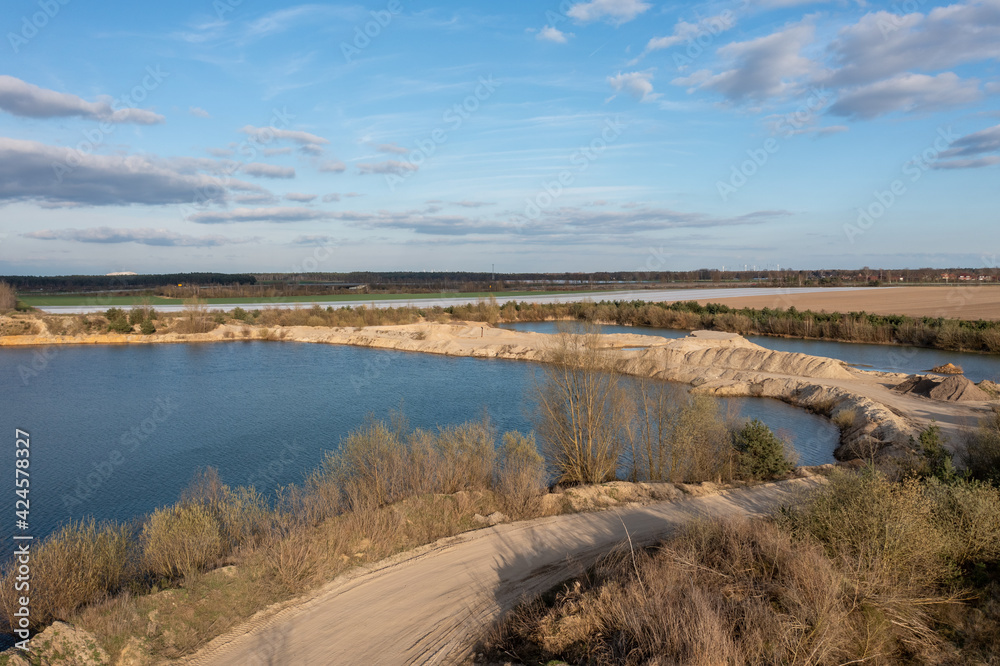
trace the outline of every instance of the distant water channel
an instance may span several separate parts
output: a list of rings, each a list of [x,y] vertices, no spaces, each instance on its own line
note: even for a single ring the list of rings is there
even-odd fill
[[[65,521],[86,518],[126,520],[175,501],[198,467],[215,466],[227,485],[252,484],[265,493],[285,484],[299,483],[343,437],[371,414],[382,417],[401,405],[412,426],[428,428],[478,419],[485,410],[500,430],[531,430],[527,410],[536,364],[300,343],[234,342],[229,343],[132,346],[88,346],[0,349],[0,376],[4,377],[2,417],[11,438],[15,427],[31,432],[31,533],[38,539]],[[770,399],[741,400],[742,416],[759,418],[794,441],[802,465],[831,462],[838,431],[828,420]],[[13,517],[13,491],[3,495],[3,515]],[[5,541],[3,557],[12,551]],[[13,439],[8,462],[13,464]]]
[[[881,345],[797,339],[763,336],[747,336],[748,340],[768,349],[839,359],[862,369],[909,373],[924,373],[935,367],[951,362],[963,368],[965,376],[976,383],[985,379],[1000,381],[1000,355],[966,353],[907,346]],[[685,337],[690,332],[678,330],[612,325],[604,325],[599,328],[604,333],[628,333],[673,339]],[[556,333],[560,327],[559,322],[519,322],[499,325],[514,330]]]

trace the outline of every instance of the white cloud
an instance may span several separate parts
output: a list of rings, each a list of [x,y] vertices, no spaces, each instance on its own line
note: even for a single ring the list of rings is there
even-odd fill
[[[659,98],[661,95],[654,92],[652,81],[654,73],[652,69],[646,71],[638,72],[618,73],[617,75],[608,77],[607,81],[616,92],[626,92],[643,102],[652,101]]]
[[[809,75],[815,72],[816,65],[802,54],[802,50],[813,42],[814,26],[806,21],[766,36],[743,42],[734,42],[719,48],[716,53],[730,64],[730,68],[718,73],[707,70],[700,70],[687,77],[675,79],[674,84],[687,86],[693,89],[707,89],[715,91],[732,101],[759,100],[790,95],[798,91]]]
[[[1000,1],[985,0],[981,2],[958,3],[933,9],[926,15],[915,13],[899,15],[884,11],[868,13],[855,24],[842,29],[829,47],[834,56],[834,69],[827,75],[829,85],[858,85],[913,71],[933,72],[951,68],[964,63],[1000,59]]]
[[[932,164],[932,168],[945,170],[975,168],[981,168],[1000,164],[1000,156],[985,156],[985,157],[966,159],[956,159],[936,162]]]
[[[209,112],[199,107],[193,106],[189,108],[189,113],[193,116],[207,119],[212,117]]]
[[[567,12],[568,16],[582,23],[588,23],[600,20],[604,20],[615,25],[620,25],[632,20],[652,7],[652,5],[641,0],[591,0],[586,2],[580,2],[571,6]]]
[[[288,140],[303,145],[315,144],[322,145],[330,144],[328,140],[317,135],[302,131],[287,130],[270,127],[255,127],[247,124],[238,131],[253,137],[260,143],[267,143],[271,140]]]
[[[315,194],[292,192],[284,195],[284,199],[291,201],[302,203],[311,203],[319,196]]]
[[[537,33],[536,38],[541,41],[547,41],[559,44],[565,44],[568,42],[568,38],[572,34],[567,34],[552,26],[546,26]]]
[[[160,124],[165,121],[164,117],[151,111],[132,108],[115,109],[113,100],[106,96],[100,98],[95,102],[88,102],[77,96],[38,87],[11,76],[0,75],[0,109],[17,116],[36,118],[73,117],[73,116],[114,123],[130,123],[144,125]]]
[[[865,85],[842,93],[838,101],[831,106],[829,112],[834,115],[864,119],[870,119],[893,112],[922,112],[971,103],[982,97],[976,81],[962,81],[955,73],[947,72],[934,76],[919,74],[901,74],[892,78]]]
[[[719,35],[733,28],[736,24],[736,17],[733,12],[728,10],[718,15],[710,17],[691,23],[681,20],[676,23],[672,34],[668,36],[652,38],[647,44],[643,52],[635,62],[652,52],[667,49],[704,37],[713,41]]]
[[[342,161],[336,160],[325,160],[319,164],[318,169],[320,172],[329,173],[342,173],[346,170],[346,166]]]
[[[209,159],[185,158],[164,159],[145,155],[89,155],[73,149],[14,139],[0,138],[0,200],[35,201],[44,204],[95,205],[125,205],[130,204],[153,205],[181,203],[191,204],[196,201],[223,202],[229,196],[227,190],[261,191],[258,186],[234,179],[223,181],[199,171],[223,172],[225,164]]]
[[[383,143],[375,146],[375,150],[379,152],[391,154],[406,154],[410,152],[409,149],[400,146],[394,143]]]

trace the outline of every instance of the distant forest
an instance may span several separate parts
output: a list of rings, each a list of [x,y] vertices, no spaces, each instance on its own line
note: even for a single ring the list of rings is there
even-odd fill
[[[865,267],[859,270],[760,270],[726,271],[703,269],[689,271],[525,273],[508,273],[437,271],[358,272],[289,274],[285,273],[230,274],[222,273],[193,273],[132,275],[0,276],[0,282],[7,282],[22,294],[39,294],[113,292],[117,293],[146,292],[171,297],[270,296],[326,294],[350,290],[364,292],[485,292],[578,289],[646,288],[663,285],[680,286],[835,286],[931,283],[998,283],[998,269],[969,268],[884,270]]]

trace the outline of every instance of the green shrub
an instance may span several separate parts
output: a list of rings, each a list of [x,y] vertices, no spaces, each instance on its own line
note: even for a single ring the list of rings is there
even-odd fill
[[[156,327],[151,319],[147,319],[142,322],[140,328],[140,332],[144,335],[150,335],[156,332]]]
[[[150,572],[163,577],[190,576],[216,562],[222,552],[222,541],[218,523],[208,510],[200,504],[180,504],[158,510],[151,515],[142,528],[143,562]]]
[[[915,466],[914,472],[922,478],[936,478],[946,482],[954,481],[957,475],[953,462],[951,453],[945,447],[941,439],[939,426],[932,424],[922,431],[919,435],[919,452],[920,456]],[[911,439],[911,444],[915,444]]]
[[[246,321],[248,317],[247,311],[240,307],[235,307],[231,313],[233,318],[242,321]]]
[[[783,476],[791,471],[793,464],[788,458],[787,445],[773,433],[768,426],[754,418],[733,434],[733,446],[739,453],[739,466],[741,477],[753,479],[768,479]]]
[[[133,308],[128,315],[128,320],[130,324],[135,325],[140,324],[145,321],[146,317],[145,311],[141,308]]]
[[[972,478],[995,483],[1000,483],[1000,408],[994,407],[991,415],[982,420],[978,429],[966,436],[965,444],[961,452],[961,458],[968,475]]]
[[[133,325],[129,323],[128,319],[123,316],[120,318],[110,320],[108,326],[109,331],[120,333],[129,333],[133,332]]]
[[[123,309],[117,307],[113,307],[108,309],[105,313],[105,317],[111,322],[120,319],[127,319],[127,315]]]

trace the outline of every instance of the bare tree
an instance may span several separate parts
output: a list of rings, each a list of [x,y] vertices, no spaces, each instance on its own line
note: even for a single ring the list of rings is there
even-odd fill
[[[16,292],[12,286],[6,282],[0,282],[0,312],[5,312],[16,309],[17,301]]]
[[[578,483],[598,483],[614,479],[628,435],[633,403],[623,385],[622,377],[615,371],[611,356],[600,348],[597,334],[574,335],[561,333],[544,370],[544,377],[536,386],[536,409],[534,421],[546,459],[561,482]]]
[[[636,389],[637,414],[634,443],[632,447],[631,476],[637,480],[688,482],[728,479],[733,475],[734,456],[730,441],[730,423],[734,418],[722,414],[717,400],[707,396],[692,396],[682,387],[671,383],[652,380],[640,380]]]

